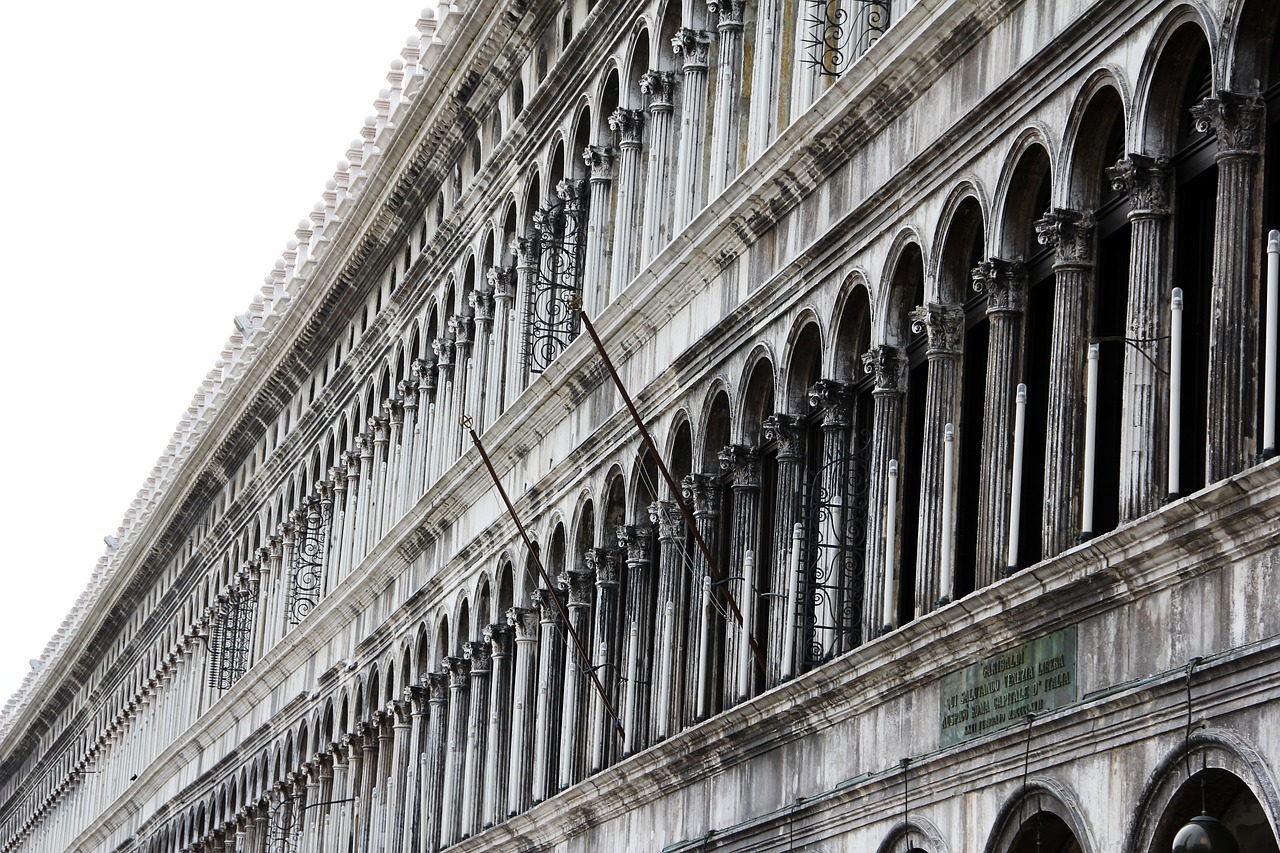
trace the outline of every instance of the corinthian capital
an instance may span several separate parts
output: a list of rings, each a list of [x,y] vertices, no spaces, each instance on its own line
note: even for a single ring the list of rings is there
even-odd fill
[[[641,134],[643,128],[644,114],[641,110],[617,108],[608,117],[608,125],[618,137],[618,143],[621,148],[639,147]]]
[[[707,7],[710,14],[714,15],[718,14],[717,29],[721,31],[743,29],[744,23],[744,10],[745,4],[744,0],[708,0]]]
[[[537,612],[534,608],[518,607],[510,607],[507,612],[507,621],[515,630],[516,640],[536,640],[539,622]]]
[[[514,296],[514,270],[510,267],[496,267],[489,270],[486,275],[495,301],[499,303],[508,304]]]
[[[1191,107],[1195,128],[1199,133],[1214,132],[1219,140],[1219,154],[1256,155],[1260,154],[1261,133],[1265,108],[1261,98],[1222,91]]]
[[[683,27],[678,30],[672,40],[672,48],[674,53],[684,57],[684,71],[707,69],[711,39],[709,32]]]
[[[540,588],[533,591],[530,597],[536,608],[540,622],[547,623],[558,623],[562,622],[559,610],[556,605],[556,598],[558,594],[554,590]]]
[[[853,397],[852,389],[846,384],[838,381],[823,379],[813,384],[808,391],[808,399],[810,407],[823,413],[823,426],[846,428],[851,424]]]
[[[626,525],[618,527],[617,534],[619,546],[624,550],[627,562],[630,565],[649,562],[650,538],[651,528],[646,525]]]
[[[758,488],[760,484],[760,462],[758,453],[754,450],[742,445],[728,445],[719,452],[718,456],[722,471],[729,473],[735,488]]]
[[[448,675],[442,671],[440,672],[432,672],[427,674],[427,686],[429,693],[429,700],[430,704],[441,704],[447,701],[449,682]]]
[[[927,332],[929,354],[959,355],[964,318],[963,310],[956,306],[947,306],[936,303],[929,303],[915,307],[910,313],[912,324],[912,331],[917,334]]]
[[[613,149],[608,146],[588,145],[583,150],[582,154],[583,160],[589,171],[591,181],[597,183],[610,181],[612,177]]]
[[[1151,158],[1140,154],[1131,154],[1122,158],[1113,166],[1105,169],[1113,190],[1129,195],[1131,205],[1131,214],[1144,214],[1149,217],[1156,216],[1165,216],[1169,214],[1169,180],[1171,172],[1168,157]]]
[[[764,441],[777,443],[779,461],[798,461],[802,456],[804,435],[802,418],[784,413],[774,413],[766,417],[762,425]]]
[[[898,347],[882,344],[873,347],[862,355],[864,373],[874,374],[875,393],[886,394],[904,394],[906,387],[907,361],[904,353]]]
[[[597,586],[602,589],[616,587],[618,582],[617,556],[607,548],[591,548],[583,556],[588,568],[594,575]]]
[[[648,510],[650,520],[658,529],[660,541],[668,542],[675,541],[679,538],[684,527],[684,523],[675,501],[654,501],[649,505]]]
[[[983,292],[987,294],[987,314],[1021,314],[1025,307],[1026,285],[1026,276],[1025,267],[1021,261],[1009,261],[994,257],[980,263],[971,272],[973,288],[976,292]]]
[[[1042,245],[1052,247],[1055,253],[1055,261],[1059,264],[1087,265],[1092,263],[1092,243],[1095,221],[1092,214],[1063,208],[1052,208],[1040,219],[1034,222],[1038,242]]]
[[[639,80],[639,86],[642,92],[649,100],[649,109],[654,112],[672,110],[674,83],[674,73],[665,71],[650,70],[642,74]]]
[[[682,479],[681,486],[682,497],[693,504],[692,511],[697,518],[718,516],[720,500],[720,492],[716,480],[707,474],[689,474]]]
[[[487,323],[493,319],[493,289],[476,289],[469,294],[468,301],[473,310],[475,322],[479,324]]]
[[[491,646],[491,658],[509,656],[512,651],[512,644],[514,636],[514,630],[508,623],[493,623],[485,627],[482,632],[484,640]]]
[[[488,642],[469,642],[463,643],[464,658],[468,661],[472,675],[486,675],[490,672],[491,646]]]
[[[593,571],[570,570],[566,574],[567,585],[569,594],[568,599],[569,608],[582,607],[589,607],[592,602],[593,589],[595,580],[595,575]]]

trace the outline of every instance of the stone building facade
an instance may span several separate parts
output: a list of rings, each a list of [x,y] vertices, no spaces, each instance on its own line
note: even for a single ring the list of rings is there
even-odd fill
[[[0,850],[171,853],[484,850],[847,850],[904,853],[1169,851],[1176,830],[1203,810],[1220,819],[1247,851],[1276,851],[1280,803],[1280,464],[1275,458],[1266,229],[1280,223],[1280,6],[1264,0],[980,0],[574,0],[514,0],[425,10],[368,122],[237,327],[75,609],[0,722]]]

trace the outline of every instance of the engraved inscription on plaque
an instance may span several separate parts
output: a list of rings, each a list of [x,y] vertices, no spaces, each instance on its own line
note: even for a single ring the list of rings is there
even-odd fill
[[[1076,700],[1077,650],[1077,628],[1073,626],[1016,647],[947,675],[940,681],[940,745],[945,748],[1024,721],[1027,715],[1053,710]]]

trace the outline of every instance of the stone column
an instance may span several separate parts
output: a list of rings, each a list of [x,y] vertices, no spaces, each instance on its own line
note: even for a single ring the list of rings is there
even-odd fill
[[[905,353],[895,346],[880,344],[873,347],[862,356],[865,372],[874,374],[872,441],[870,454],[867,525],[868,543],[866,554],[863,622],[868,636],[874,635],[878,625],[881,630],[888,627],[883,624],[885,579],[888,572],[898,575],[898,565],[886,566],[885,535],[889,464],[891,460],[902,460],[903,403],[906,390],[908,362]],[[894,550],[901,555],[901,545]],[[901,536],[894,531],[895,540]]]
[[[388,451],[390,423],[388,418],[381,416],[369,416],[368,427],[373,436],[374,455],[372,465],[373,476],[371,481],[369,519],[367,527],[366,552],[377,544],[386,528],[387,520],[386,502],[388,474]]]
[[[1258,174],[1266,108],[1260,98],[1222,91],[1191,108],[1198,132],[1213,131],[1217,137],[1218,187],[1214,239],[1212,305],[1211,318],[1188,318],[1191,324],[1210,321],[1206,483],[1212,483],[1236,473],[1253,463],[1258,449],[1256,431],[1256,355],[1258,288],[1255,261],[1264,251],[1258,224]]]
[[[610,196],[614,150],[608,146],[589,145],[582,152],[583,159],[589,173],[589,198],[587,216],[586,254],[584,266],[583,303],[590,316],[597,316],[609,299],[609,238],[611,219]]]
[[[457,416],[454,409],[454,391],[455,367],[453,363],[454,347],[451,341],[439,338],[431,343],[436,356],[436,366],[438,372],[436,406],[432,445],[429,451],[432,456],[431,475],[427,482],[433,482],[441,476],[453,459],[452,451],[453,447],[452,435],[457,432]]]
[[[1168,182],[1170,172],[1168,159],[1131,154],[1106,170],[1113,188],[1130,196],[1131,243],[1125,335],[1130,341],[1124,348],[1124,372],[1121,439],[1120,516],[1125,522],[1153,511],[1168,491],[1160,485],[1167,479],[1167,373],[1169,353],[1167,322],[1171,294],[1164,267],[1165,235],[1169,215]]]
[[[940,584],[941,547],[944,525],[954,528],[956,518],[943,519],[944,425],[952,422],[958,436],[963,426],[959,421],[960,369],[964,323],[963,308],[930,303],[918,307],[911,312],[913,333],[926,332],[928,337],[928,373],[920,486],[920,523],[918,532],[915,607],[917,617],[935,608],[942,598],[950,598],[950,591],[942,590]]]
[[[376,540],[373,530],[375,526],[373,519],[376,508],[374,468],[373,464],[375,448],[373,435],[369,433],[361,433],[356,436],[359,449],[359,474],[360,482],[356,545],[355,552],[357,563],[362,559]]]
[[[779,46],[783,29],[780,17],[784,4],[776,0],[757,0],[757,9],[751,80],[751,92],[746,157],[748,163],[754,162],[775,138],[778,104],[775,94],[779,88],[778,82],[782,79],[778,66]],[[790,60],[794,64],[797,53]]]
[[[431,448],[431,433],[435,420],[433,408],[436,386],[436,373],[434,361],[418,359],[413,362],[413,372],[417,379],[418,406],[417,425],[411,471],[410,503],[414,502],[424,494],[427,476],[428,461]]]
[[[712,126],[713,130],[709,198],[717,197],[738,173],[740,138],[739,100],[742,87],[742,44],[745,0],[708,0],[708,11],[717,17],[718,46],[715,102]],[[769,88],[758,94],[765,100],[769,101]]]
[[[671,41],[674,54],[683,57],[683,75],[681,125],[677,161],[677,177],[674,188],[674,218],[671,233],[662,245],[669,241],[669,237],[683,229],[703,206],[703,163],[702,140],[706,125],[707,73],[711,38],[709,32],[681,27]],[[660,244],[653,254],[662,249]]]
[[[514,631],[510,625],[494,623],[484,628],[484,638],[491,648],[490,664],[491,676],[487,745],[484,773],[484,794],[482,810],[482,829],[501,822],[507,815],[507,796],[510,759],[511,735],[510,726],[513,678],[512,665]]]
[[[429,717],[420,813],[423,827],[420,848],[425,853],[440,849],[442,826],[447,825],[442,819],[442,808],[447,758],[447,720],[449,712],[449,678],[445,672],[427,673],[427,687],[429,691]]]
[[[470,701],[467,725],[466,753],[462,787],[462,810],[461,837],[466,838],[479,832],[483,825],[482,813],[486,751],[489,731],[491,648],[489,642],[465,642],[464,655],[470,666]]]
[[[469,710],[470,664],[463,658],[447,657],[444,662],[449,681],[450,696],[448,714],[447,752],[441,812],[441,844],[446,847],[460,839],[460,826],[461,796],[464,778]]]
[[[983,467],[980,479],[978,540],[975,544],[975,587],[983,588],[1003,576],[1007,563],[1012,475],[1012,454],[1017,380],[1020,375],[1022,326],[1027,294],[1026,272],[1022,262],[990,258],[971,271],[974,291],[986,293],[989,333],[984,391],[985,399],[982,444]]]
[[[772,591],[778,595],[769,611],[769,634],[767,652],[768,670],[765,674],[765,686],[774,686],[782,681],[782,650],[786,646],[787,612],[799,606],[799,602],[788,599],[787,594],[793,579],[800,590],[799,578],[791,579],[792,528],[801,520],[801,486],[804,482],[804,453],[805,423],[799,416],[775,412],[764,419],[764,441],[776,443],[778,448],[778,493],[774,499],[772,552],[774,561]],[[791,648],[800,649],[800,642],[796,639]],[[861,607],[861,602],[855,602],[853,607]]]
[[[602,548],[596,548],[586,551],[585,558],[588,568],[594,573],[596,584],[596,605],[593,635],[594,667],[607,695],[612,703],[618,694],[617,687],[619,673],[617,665],[619,649],[616,640],[618,613],[617,589],[618,585],[618,569],[615,555]],[[609,765],[616,754],[617,737],[614,733],[614,722],[599,692],[593,692],[590,701],[590,751],[589,772],[594,773]]]
[[[515,662],[514,697],[511,730],[511,752],[507,815],[514,816],[529,808],[533,770],[533,735],[536,724],[534,713],[535,692],[534,679],[537,669],[538,624],[537,611],[531,608],[513,607],[508,610],[507,620],[515,629]]]
[[[381,789],[379,766],[379,725],[377,721],[379,712],[375,711],[370,721],[360,724],[363,753],[361,765],[361,796],[359,814],[359,822],[358,847],[369,850],[371,839],[376,838],[374,827],[376,812],[376,799]]]
[[[463,445],[463,433],[459,426],[459,421],[462,416],[471,414],[467,408],[469,397],[469,389],[474,383],[471,371],[471,318],[461,314],[450,319],[448,326],[454,337],[454,366],[453,378],[454,388],[453,415],[451,420],[445,424],[445,445],[447,452],[445,464],[440,471],[447,470],[461,453]]]
[[[618,543],[625,559],[627,570],[626,599],[623,604],[619,666],[622,721],[625,735],[622,745],[622,756],[633,754],[647,746],[650,676],[654,635],[650,621],[650,608],[653,580],[650,570],[650,528],[646,525],[627,525],[617,528]]]
[[[512,317],[515,291],[514,286],[514,270],[508,267],[490,269],[487,274],[492,294],[493,312],[492,351],[488,371],[492,374],[484,379],[487,387],[485,399],[485,424],[493,424],[505,409],[510,378],[508,368],[512,346]]]
[[[404,828],[405,837],[402,849],[416,853],[422,849],[423,815],[419,806],[422,800],[424,781],[422,773],[425,741],[427,734],[430,694],[426,685],[411,685],[407,690],[412,712],[404,799],[407,811]]]
[[[557,595],[556,590],[536,589],[531,596],[539,617],[539,632],[535,723],[533,736],[534,752],[531,786],[531,799],[534,804],[541,802],[554,793],[558,765],[561,704],[564,692],[557,685],[557,681],[564,673],[565,639],[563,622],[553,597]]]
[[[519,280],[524,295],[516,302],[515,320],[511,331],[512,343],[513,369],[509,372],[507,385],[508,397],[505,403],[509,406],[529,382],[529,329],[531,305],[540,261],[540,245],[538,239],[523,237],[517,240]],[[537,230],[530,223],[529,231],[534,234]]]
[[[1042,545],[1044,559],[1055,555],[1074,545],[1079,526],[1085,384],[1085,360],[1087,337],[1085,308],[1092,285],[1095,223],[1091,213],[1055,208],[1034,223],[1038,240],[1054,250],[1055,290],[1048,399],[1044,506]]]
[[[397,389],[400,395],[403,418],[401,437],[397,454],[397,474],[396,517],[403,517],[417,497],[412,490],[415,462],[421,443],[416,432],[418,421],[418,384],[416,380],[406,379],[400,382]]]
[[[394,397],[383,401],[384,418],[389,424],[389,435],[382,517],[382,532],[384,533],[394,525],[402,511],[402,503],[400,499],[400,485],[402,478],[404,407],[401,399]]]
[[[670,142],[673,101],[674,75],[670,72],[651,70],[641,76],[639,83],[642,93],[649,99],[649,164],[646,183],[641,236],[640,268],[644,267],[668,242],[668,221],[671,214],[668,203],[671,194],[668,175],[669,163],[671,159]],[[620,279],[619,287],[626,286]]]
[[[690,582],[690,600],[686,632],[688,652],[683,667],[686,702],[681,715],[681,726],[687,726],[710,716],[710,703],[715,693],[710,684],[705,685],[706,702],[700,705],[698,699],[700,692],[699,670],[702,657],[712,652],[702,648],[702,629],[704,618],[704,584],[711,576],[710,567],[700,548],[694,547],[693,554],[693,567]],[[682,496],[690,507],[699,533],[714,556],[717,546],[716,535],[720,513],[720,487],[715,478],[705,474],[691,474],[684,477],[681,484]],[[713,661],[708,668],[709,678],[714,677],[715,667]]]
[[[639,249],[635,225],[641,214],[636,208],[636,204],[643,200],[643,189],[640,185],[640,133],[644,128],[644,110],[626,110],[618,108],[609,115],[609,126],[618,137],[618,193],[617,214],[613,222],[613,254],[607,301],[613,301],[636,273],[636,254]]]
[[[589,697],[593,689],[587,669],[591,664],[591,660],[583,661],[577,646],[570,645],[566,651],[565,675],[562,707],[563,725],[563,736],[560,748],[558,776],[558,790],[563,790],[581,779],[584,771],[585,739],[587,728]],[[571,569],[565,574],[568,590],[568,610],[571,628],[588,653],[592,646],[591,621],[594,575],[592,571]]]
[[[416,775],[411,766],[417,763],[413,748],[414,720],[414,710],[410,701],[392,702],[392,756],[390,782],[386,799],[388,806],[388,833],[386,848],[393,853],[404,853],[411,850],[409,841],[412,831],[408,815],[414,804],[411,783]]]
[[[348,575],[356,568],[358,557],[358,546],[361,492],[360,471],[360,457],[358,451],[348,450],[340,453],[340,467],[345,467],[346,477],[346,501],[343,521],[342,546],[343,576]]]
[[[820,485],[824,506],[810,522],[819,526],[811,540],[829,547],[816,547],[807,562],[811,567],[804,578],[814,586],[801,585],[806,600],[812,607],[812,635],[801,635],[797,648],[808,648],[810,658],[816,650],[822,661],[828,660],[855,646],[858,638],[849,636],[850,620],[845,614],[860,606],[862,602],[844,602],[842,590],[851,589],[856,579],[848,576],[850,570],[839,546],[844,544],[852,507],[846,506],[849,490],[849,452],[854,396],[850,386],[834,380],[820,380],[808,390],[809,408],[822,413],[823,447],[817,448]],[[806,621],[798,619],[797,624],[804,626]]]
[[[747,597],[755,595],[754,588],[748,589],[742,577],[746,550],[759,551],[759,513],[761,474],[760,458],[756,450],[742,445],[729,445],[719,452],[721,470],[729,474],[733,491],[733,513],[728,565],[721,567],[725,580],[725,588],[738,604],[739,610],[744,610]],[[735,703],[748,697],[738,695],[740,644],[751,642],[753,625],[739,624],[728,607],[723,677],[725,704]],[[757,566],[762,562],[757,552]]]
[[[469,302],[472,309],[475,332],[472,378],[468,385],[468,403],[464,413],[474,418],[477,434],[481,433],[492,421],[488,419],[487,399],[494,384],[490,372],[494,302],[492,289],[478,289],[469,293]],[[459,434],[465,448],[466,442],[460,429]]]
[[[680,720],[677,711],[683,698],[681,671],[677,661],[683,660],[683,616],[688,605],[685,587],[685,569],[681,548],[685,535],[685,524],[675,501],[654,501],[648,508],[650,521],[658,530],[659,550],[656,576],[658,585],[656,623],[653,631],[655,659],[650,679],[653,684],[650,741],[660,742],[679,729]]]

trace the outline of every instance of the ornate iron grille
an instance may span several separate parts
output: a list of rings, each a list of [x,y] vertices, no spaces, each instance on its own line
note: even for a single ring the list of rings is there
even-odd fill
[[[527,287],[525,346],[529,371],[533,374],[542,373],[579,333],[578,313],[571,307],[572,299],[581,293],[585,251],[587,200],[584,181],[560,181],[556,191],[560,201],[537,212],[534,217],[533,251],[537,259],[533,280]]]
[[[292,625],[299,624],[319,602],[322,593],[328,529],[331,521],[332,505],[326,493],[324,500],[314,496],[308,500],[308,505],[304,517],[298,518],[292,564],[290,568],[287,608],[288,621]]]
[[[867,51],[888,28],[890,21],[890,3],[873,0],[806,0],[806,7],[803,63],[812,67],[822,76],[837,76],[844,72],[852,61]]]
[[[267,846],[268,853],[294,853],[298,850],[302,824],[301,817],[302,804],[300,796],[290,796],[273,803],[269,814]]]
[[[219,609],[211,627],[209,644],[210,656],[209,685],[219,690],[227,690],[243,675],[249,666],[250,650],[256,602],[256,597],[250,589],[238,589],[222,597]]]
[[[811,471],[804,505],[806,546],[802,563],[796,623],[801,631],[799,655],[801,670],[817,666],[858,645],[862,639],[862,617],[867,531],[868,484],[867,469],[870,447],[870,429],[855,430],[850,448],[835,455],[825,450],[821,465]]]

